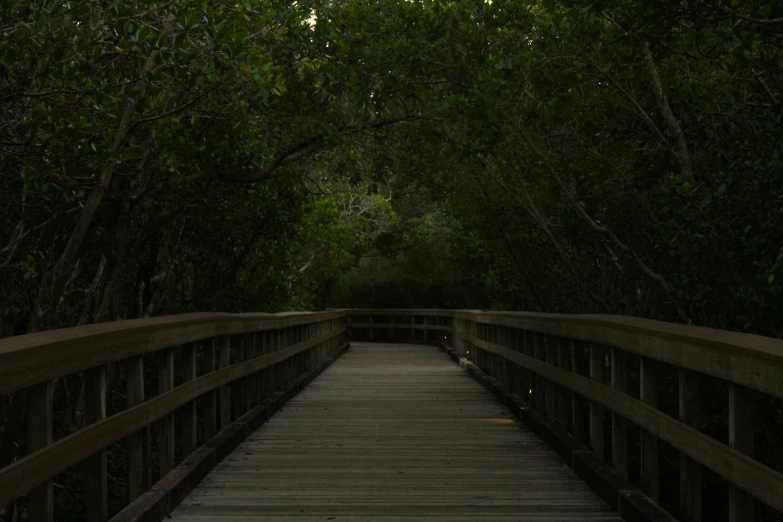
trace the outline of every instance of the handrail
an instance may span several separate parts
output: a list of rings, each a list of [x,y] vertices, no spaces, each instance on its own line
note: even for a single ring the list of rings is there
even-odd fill
[[[256,313],[248,314],[210,313],[197,313],[120,321],[47,331],[0,339],[0,396],[22,388],[75,373],[107,363],[153,352],[167,347],[185,344],[216,337],[292,327],[312,323],[316,313],[311,312],[273,314]],[[320,320],[338,319],[344,316],[341,312],[317,312]]]
[[[724,477],[730,483],[730,521],[737,522],[753,521],[753,497],[783,512],[783,474],[753,458],[753,411],[755,390],[775,400],[783,399],[783,340],[736,332],[624,316],[551,314],[470,310],[415,310],[408,314],[412,323],[405,323],[405,310],[346,310],[349,330],[359,335],[386,329],[395,332],[410,330],[409,339],[423,329],[438,329],[453,334],[447,342],[462,357],[504,384],[509,391],[533,409],[540,411],[554,427],[567,429],[578,442],[589,446],[599,459],[608,461],[619,475],[628,477],[628,420],[642,429],[640,448],[642,459],[641,486],[657,501],[660,480],[658,440],[665,441],[681,452],[681,514],[693,522],[701,518],[701,465]],[[728,382],[729,445],[715,439],[700,430],[700,374]],[[668,371],[675,371],[679,380],[679,411],[677,419],[658,409],[658,378]],[[628,385],[633,357],[638,361],[640,396],[629,395]],[[604,434],[604,415],[611,414],[612,432]],[[612,456],[604,455],[604,438],[611,438]],[[436,319],[447,324],[433,325],[426,318]],[[396,322],[382,320],[393,315]]]
[[[14,408],[26,412],[27,455],[0,469],[0,506],[26,493],[30,496],[28,518],[33,522],[55,521],[52,478],[82,461],[86,463],[88,484],[87,501],[89,522],[105,522],[108,516],[107,447],[126,438],[130,502],[151,488],[151,426],[155,424],[159,450],[158,462],[161,479],[174,468],[175,439],[174,415],[180,416],[183,458],[197,450],[199,440],[206,442],[250,410],[334,355],[345,344],[344,312],[330,311],[271,314],[242,314],[198,313],[91,325],[0,339],[0,394],[13,393]],[[74,374],[83,374],[85,423],[78,431],[54,441],[54,382]],[[125,369],[126,409],[107,417],[107,364]],[[145,400],[144,358],[153,355],[158,395]],[[196,400],[203,402],[202,419],[197,419]],[[177,373],[183,381],[174,386]],[[196,374],[198,360],[202,370]]]
[[[556,314],[462,310],[425,310],[412,310],[414,316],[435,316],[466,320],[482,324],[490,324],[518,328],[533,332],[553,335],[620,348],[642,356],[739,384],[783,399],[783,340],[756,335],[626,316],[579,314]],[[366,309],[344,310],[352,316],[405,316],[405,310]],[[408,328],[402,324],[398,328]]]

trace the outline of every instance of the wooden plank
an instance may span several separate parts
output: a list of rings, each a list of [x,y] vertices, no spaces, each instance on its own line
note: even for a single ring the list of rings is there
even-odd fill
[[[216,435],[217,431],[217,415],[218,391],[209,391],[202,397],[203,409],[204,440],[207,441]],[[216,356],[218,341],[217,339],[210,339],[202,345],[203,370],[204,374],[210,374],[216,370]]]
[[[628,478],[628,450],[627,423],[625,418],[615,412],[612,412],[612,465],[615,471],[623,477]],[[627,360],[625,352],[616,348],[612,348],[611,353],[611,384],[613,389],[621,393],[627,393],[627,385],[628,375]]]
[[[138,399],[143,399],[143,366],[139,363],[128,365],[128,399],[140,404],[93,424],[7,466],[0,469],[0,506],[83,460],[100,449],[127,437],[129,442],[129,458],[130,484],[134,486],[133,493],[149,487],[150,473],[150,450],[149,425],[210,391],[226,386],[235,380],[272,366],[331,338],[337,338],[342,332],[336,331],[264,357],[222,369],[184,384],[171,391],[145,402]],[[130,444],[137,434],[139,442],[138,448]]]
[[[103,448],[85,460],[84,467],[87,480],[87,522],[105,522],[108,518],[108,493],[107,452]],[[84,372],[84,387],[85,421],[87,425],[106,419],[106,365]]]
[[[680,454],[680,517],[683,522],[702,522],[702,488],[701,465],[698,461],[685,454]],[[681,421],[689,426],[699,427],[701,411],[700,384],[700,376],[696,373],[682,368],[679,372],[679,417]]]
[[[407,520],[436,520],[444,522],[620,522],[621,518],[576,476],[548,446],[500,407],[494,397],[435,348],[423,346],[353,343],[352,348],[226,458],[171,514],[172,522],[237,522],[241,520],[314,522],[324,520],[389,522]]]
[[[676,419],[642,402],[589,379],[550,366],[538,360],[486,342],[467,334],[462,334],[483,350],[493,352],[543,375],[547,378],[580,394],[618,413],[627,419],[723,477],[779,511],[783,511],[783,497],[779,494],[783,489],[783,474],[720,442]]]
[[[53,383],[51,381],[31,386],[27,392],[27,452],[32,453],[53,444]],[[53,486],[51,479],[42,482],[28,492],[29,504],[29,521],[34,522],[54,522],[54,509]]]
[[[646,430],[642,428],[641,439],[641,487],[648,496],[657,502],[659,498],[659,456],[658,439]],[[658,386],[659,362],[643,357],[640,362],[640,398],[641,402],[653,408],[658,408]]]
[[[145,426],[139,426],[139,431],[130,433],[127,438],[128,470],[128,483],[129,503],[143,494],[151,485],[151,481],[149,432]],[[144,403],[144,373],[143,356],[136,356],[126,361],[126,401],[129,409]],[[98,422],[92,426],[78,433],[87,433],[96,425],[103,424]],[[105,446],[95,446],[95,450],[104,448]],[[0,475],[4,470],[0,470]]]
[[[175,433],[174,432],[174,419],[172,415],[165,415],[158,422],[159,476],[162,477],[169,473],[174,467]],[[158,352],[158,391],[159,395],[163,394],[173,389],[174,385],[174,349],[166,349]]]
[[[604,461],[605,449],[605,444],[604,439],[605,435],[604,420],[605,412],[604,407],[600,404],[593,401],[590,404],[590,445],[593,452],[600,460]],[[589,347],[589,362],[590,378],[595,381],[603,383],[605,362],[605,349],[601,345],[591,344]]]
[[[752,457],[754,453],[754,407],[753,400],[754,392],[746,387],[734,384],[729,384],[729,446],[747,455]],[[754,521],[754,499],[749,493],[734,485],[730,485],[729,498],[729,522]]]
[[[220,430],[225,429],[231,421],[231,386],[226,384],[220,387],[219,392],[219,424]],[[231,340],[228,336],[219,340],[217,347],[217,369],[224,369],[230,366],[231,344]]]
[[[181,408],[180,415],[182,429],[183,451],[183,457],[185,458],[193,452],[197,446],[197,424],[196,401],[192,401]],[[191,343],[182,347],[180,354],[179,365],[179,371],[182,376],[183,382],[187,382],[196,379],[196,349],[195,344]]]

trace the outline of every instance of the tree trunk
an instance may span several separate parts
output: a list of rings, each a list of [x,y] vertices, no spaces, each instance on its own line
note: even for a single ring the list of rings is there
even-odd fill
[[[691,157],[685,137],[679,122],[674,115],[671,109],[662,84],[657,66],[649,46],[649,42],[644,42],[642,46],[642,52],[644,59],[644,66],[651,81],[652,85],[653,94],[666,126],[667,133],[673,142],[670,146],[672,149],[672,158],[679,173],[688,172],[692,171]]]

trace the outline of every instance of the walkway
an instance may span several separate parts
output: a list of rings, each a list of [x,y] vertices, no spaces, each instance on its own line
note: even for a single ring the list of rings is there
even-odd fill
[[[436,348],[425,346],[353,343],[350,350],[227,457],[170,516],[175,522],[302,521],[394,521],[411,520],[519,522],[537,521],[621,522],[620,518],[581,481],[543,442],[519,424],[495,398]]]

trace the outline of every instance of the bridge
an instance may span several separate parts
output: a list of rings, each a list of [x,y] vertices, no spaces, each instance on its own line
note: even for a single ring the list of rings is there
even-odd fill
[[[79,470],[84,476],[83,515],[89,522],[177,520],[195,522],[250,520],[669,521],[699,522],[706,507],[723,499],[701,497],[705,482],[726,488],[726,521],[775,520],[783,510],[783,478],[778,464],[755,450],[755,413],[780,406],[783,395],[783,341],[751,335],[621,316],[437,310],[333,310],[322,312],[270,314],[194,314],[115,322],[0,339],[0,394],[20,412],[25,454],[0,470],[0,506],[16,502],[32,522],[58,521],[57,477]],[[82,424],[55,436],[54,423],[61,415],[53,390],[75,376],[83,389]],[[724,415],[725,434],[706,429],[702,419],[706,410]],[[109,463],[121,462],[122,480],[110,476]],[[673,455],[679,465],[665,465]]]

